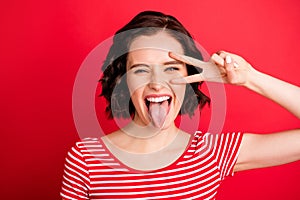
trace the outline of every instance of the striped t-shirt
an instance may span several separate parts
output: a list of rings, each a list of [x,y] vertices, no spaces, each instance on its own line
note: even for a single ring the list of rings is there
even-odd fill
[[[66,159],[61,194],[62,199],[214,199],[221,182],[227,175],[233,175],[233,168],[236,162],[242,137],[241,133],[213,134],[203,134],[197,131],[191,139],[189,146],[180,158],[175,162],[164,168],[147,172],[135,171],[121,163],[108,149],[101,139],[93,138],[88,138],[76,143],[76,144],[68,153]]]

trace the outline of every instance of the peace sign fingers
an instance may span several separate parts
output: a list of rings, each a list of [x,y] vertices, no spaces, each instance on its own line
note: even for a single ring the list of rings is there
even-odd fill
[[[220,82],[225,82],[227,81],[223,78],[226,76],[226,71],[222,65],[224,65],[224,59],[219,56],[215,54],[213,55],[214,59],[209,61],[210,62],[205,62],[191,57],[170,52],[169,56],[174,59],[195,67],[200,73],[181,78],[175,79],[172,80],[172,83],[177,84],[183,84],[197,82],[205,81]]]

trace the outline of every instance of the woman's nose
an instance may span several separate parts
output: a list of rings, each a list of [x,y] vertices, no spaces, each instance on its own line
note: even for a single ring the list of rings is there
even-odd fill
[[[156,82],[150,82],[149,85],[150,88],[156,91],[158,91],[163,88],[163,87],[162,83]]]
[[[166,81],[164,76],[163,78],[163,73],[161,71],[155,70],[151,75],[151,80],[150,78],[149,86],[150,88],[155,90],[157,91],[164,87],[165,86],[163,86]]]

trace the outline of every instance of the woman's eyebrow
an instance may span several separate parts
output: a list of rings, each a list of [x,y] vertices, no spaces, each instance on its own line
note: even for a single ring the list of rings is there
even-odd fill
[[[169,61],[162,64],[166,65],[183,65],[184,63],[180,61],[175,61],[177,60],[173,61]]]
[[[138,63],[140,64],[135,64],[129,67],[129,69],[132,69],[136,67],[151,67],[149,65],[142,63]]]
[[[166,61],[168,62],[164,62],[163,65],[183,65],[184,63],[180,61]],[[150,67],[150,65],[143,63],[136,63],[138,64],[133,64],[133,65],[128,68],[131,69],[132,69],[136,67]]]

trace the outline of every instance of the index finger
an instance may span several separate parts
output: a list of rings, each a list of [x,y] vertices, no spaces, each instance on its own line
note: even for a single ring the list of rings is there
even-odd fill
[[[216,67],[215,63],[202,61],[201,60],[191,57],[184,55],[178,54],[173,52],[169,52],[169,56],[174,59],[185,63],[201,69],[200,73],[206,69],[209,68]],[[223,61],[218,61],[221,62]],[[216,59],[218,59],[217,57]]]
[[[201,69],[201,72],[197,74],[187,76],[183,78],[179,79],[174,79],[172,82],[177,84],[197,82],[203,81],[220,82],[224,82],[224,78],[227,74],[223,71],[226,70],[222,67],[224,64],[224,59],[219,56],[216,53],[212,56],[210,61],[206,62],[202,61],[198,59],[183,55],[177,54],[178,53],[169,52],[169,56],[174,59],[187,64]]]

